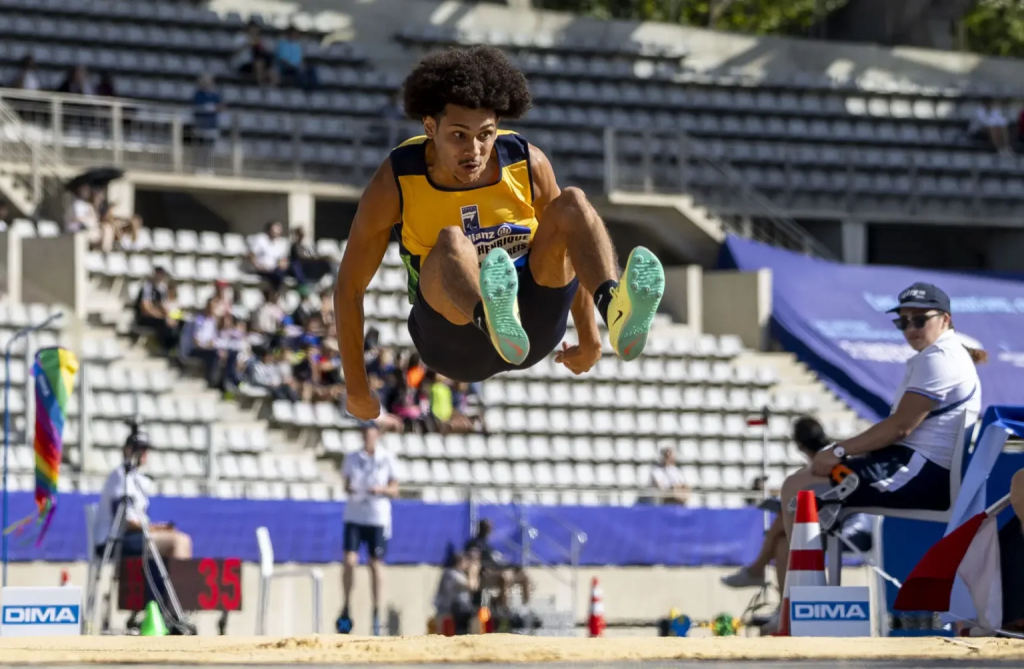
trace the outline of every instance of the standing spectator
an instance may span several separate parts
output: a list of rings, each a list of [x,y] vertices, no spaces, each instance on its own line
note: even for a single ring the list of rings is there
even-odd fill
[[[96,95],[106,97],[117,97],[116,86],[114,82],[112,74],[109,71],[105,70],[99,73],[99,81],[96,87]]]
[[[283,225],[277,221],[267,223],[263,232],[254,235],[249,239],[250,252],[248,260],[256,274],[268,281],[275,289],[279,289],[288,273],[289,267],[289,242],[283,235]]]
[[[261,86],[270,83],[270,67],[273,61],[273,57],[262,34],[261,26],[256,22],[251,20],[247,25],[245,31],[235,38],[234,47],[235,51],[230,63],[231,68],[240,73],[253,75],[255,82]]]
[[[21,59],[17,73],[10,81],[8,85],[12,88],[27,90],[40,90],[43,88],[39,77],[34,58],[32,55],[26,55]]]
[[[195,147],[195,167],[202,170],[209,171],[214,167],[213,159],[218,138],[220,133],[219,126],[220,113],[225,109],[221,96],[216,89],[213,77],[207,73],[199,77],[198,86],[193,97],[193,140]]]
[[[1006,155],[1013,154],[1009,142],[1008,129],[1008,122],[1000,109],[995,105],[995,101],[991,98],[985,98],[978,107],[971,122],[969,130],[970,134],[976,137],[987,138],[1000,154]]]
[[[315,67],[305,60],[300,32],[293,26],[289,26],[283,35],[277,39],[275,53],[276,67],[274,74],[277,80],[288,78],[292,79],[296,85],[307,90],[314,90],[317,85],[317,73]]]
[[[678,504],[685,505],[688,499],[689,490],[682,473],[676,465],[675,454],[673,448],[667,447],[661,451],[662,458],[660,465],[653,468],[651,472],[651,481],[650,485],[662,493],[660,499],[663,504]]]
[[[94,95],[96,92],[95,87],[90,80],[88,72],[84,65],[77,65],[69,69],[62,83],[58,89],[58,92],[71,94],[86,95]]]
[[[344,509],[344,523],[343,608],[338,621],[339,632],[351,630],[349,606],[355,568],[358,562],[360,548],[364,543],[368,549],[372,586],[373,617],[372,626],[374,635],[380,635],[379,603],[382,599],[383,577],[383,562],[391,532],[391,499],[398,497],[398,478],[395,461],[392,455],[377,445],[380,433],[375,424],[369,423],[363,426],[364,449],[349,454],[345,457],[343,468],[346,491],[349,497]],[[344,630],[346,620],[348,629]]]

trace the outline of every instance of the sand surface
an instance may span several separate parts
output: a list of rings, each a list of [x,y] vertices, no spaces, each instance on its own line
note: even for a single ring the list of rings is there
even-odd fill
[[[493,634],[452,638],[437,636],[405,637],[296,637],[292,638],[192,637],[151,638],[100,636],[28,639],[0,639],[0,665],[27,663],[173,663],[177,664],[402,663],[600,661],[687,659],[798,659],[983,658],[1024,660],[1024,641],[1001,639],[903,639],[881,638],[829,639],[752,637],[662,638],[654,637],[593,639],[530,637],[517,635]]]

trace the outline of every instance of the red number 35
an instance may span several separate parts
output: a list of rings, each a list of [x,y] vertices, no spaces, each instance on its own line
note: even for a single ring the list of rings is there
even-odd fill
[[[211,558],[204,558],[199,562],[198,570],[199,574],[205,577],[207,592],[198,594],[198,604],[202,610],[221,610],[234,611],[239,609],[241,594],[240,571],[241,564],[239,559],[235,558],[223,560],[223,570],[221,571],[219,562]]]

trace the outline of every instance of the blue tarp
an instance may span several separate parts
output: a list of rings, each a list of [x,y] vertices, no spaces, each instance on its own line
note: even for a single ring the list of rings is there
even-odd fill
[[[763,514],[754,508],[732,510],[687,508],[672,506],[603,507],[540,507],[478,506],[479,517],[493,520],[495,546],[515,560],[520,537],[516,518],[521,514],[538,532],[530,550],[545,563],[565,564],[571,535],[567,527],[576,527],[588,537],[579,557],[583,565],[658,565],[685,566],[746,564],[756,556],[763,536]],[[195,555],[205,557],[236,557],[248,562],[258,560],[255,529],[264,524],[271,532],[277,562],[327,563],[341,561],[343,504],[299,501],[263,501],[204,498],[153,498],[149,512],[154,521],[171,521],[193,537]],[[469,535],[468,507],[463,504],[444,505],[401,500],[394,503],[393,530],[387,561],[391,564],[442,564],[450,544],[460,549]],[[8,550],[11,561],[73,561],[86,559],[84,504],[96,501],[97,495],[64,494],[60,496],[52,527],[39,549],[11,537]],[[22,517],[35,508],[31,493],[10,493],[10,518]]]
[[[906,358],[914,354],[885,312],[897,304],[897,293],[917,281],[934,283],[950,295],[955,328],[964,340],[989,352],[990,362],[978,367],[983,389],[983,404],[1024,405],[1024,385],[1020,381],[1024,363],[1024,297],[1019,282],[960,273],[887,266],[858,266],[833,263],[731,236],[723,246],[719,266],[744,270],[771,269],[773,277],[772,331],[785,348],[795,353],[863,417],[872,421],[888,415],[892,396],[903,376]]]

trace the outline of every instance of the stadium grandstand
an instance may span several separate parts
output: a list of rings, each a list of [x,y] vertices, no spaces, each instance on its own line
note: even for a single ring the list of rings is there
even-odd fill
[[[620,256],[642,243],[665,261],[668,286],[649,346],[639,364],[621,364],[604,337],[604,357],[588,375],[576,376],[552,360],[469,387],[436,378],[418,362],[405,322],[411,308],[397,243],[391,243],[363,307],[371,340],[366,352],[387,411],[381,445],[399,458],[402,477],[390,563],[411,566],[388,586],[406,632],[420,633],[431,593],[420,598],[427,566],[443,562],[447,542],[465,542],[468,518],[496,517],[511,554],[539,573],[536,589],[577,620],[585,597],[580,580],[600,573],[613,619],[637,621],[662,617],[687,586],[703,594],[689,605],[697,618],[744,607],[747,598],[692,573],[744,564],[756,554],[764,527],[756,503],[805,461],[789,440],[795,418],[816,415],[833,438],[849,437],[886,413],[907,354],[879,308],[918,275],[889,265],[963,270],[961,297],[985,291],[1012,301],[1015,282],[981,275],[1018,272],[1024,239],[1016,212],[1024,199],[1018,146],[1017,62],[938,51],[917,32],[911,49],[890,34],[869,37],[894,48],[579,16],[517,2],[464,4],[426,0],[332,1],[0,0],[0,253],[5,299],[0,304],[0,342],[9,343],[10,491],[28,506],[34,488],[32,351],[58,342],[76,351],[82,366],[66,429],[60,491],[68,496],[42,557],[59,563],[84,560],[81,508],[119,465],[132,416],[143,421],[154,446],[146,470],[157,498],[196,539],[196,553],[258,561],[254,527],[270,526],[280,561],[339,563],[343,459],[364,443],[358,422],[346,413],[330,295],[360,192],[392,147],[423,129],[400,109],[400,85],[413,62],[434,48],[486,43],[504,48],[528,76],[535,106],[514,128],[549,154],[561,184],[583,188],[605,219]],[[674,592],[639,603],[612,567],[667,565],[678,572],[661,582],[655,572],[637,576],[652,593],[668,582]],[[1019,367],[1020,331],[1011,324],[983,344],[1004,347],[992,375]],[[284,41],[300,55],[288,69],[260,61]],[[686,490],[659,488],[653,470],[673,466],[672,455]],[[814,287],[851,306],[847,317],[806,297]],[[66,317],[17,340],[14,333],[44,321],[58,307]],[[873,2],[842,3],[853,27]],[[985,403],[1013,403],[1015,390],[1005,383]],[[813,25],[817,36],[841,35],[833,18]],[[37,560],[32,548],[18,546],[14,560]],[[332,615],[340,596],[329,591],[323,614]],[[162,311],[148,311],[155,289],[162,292]],[[667,528],[692,509],[685,531]],[[860,308],[866,290],[880,301]],[[36,569],[28,579],[57,579]]]

